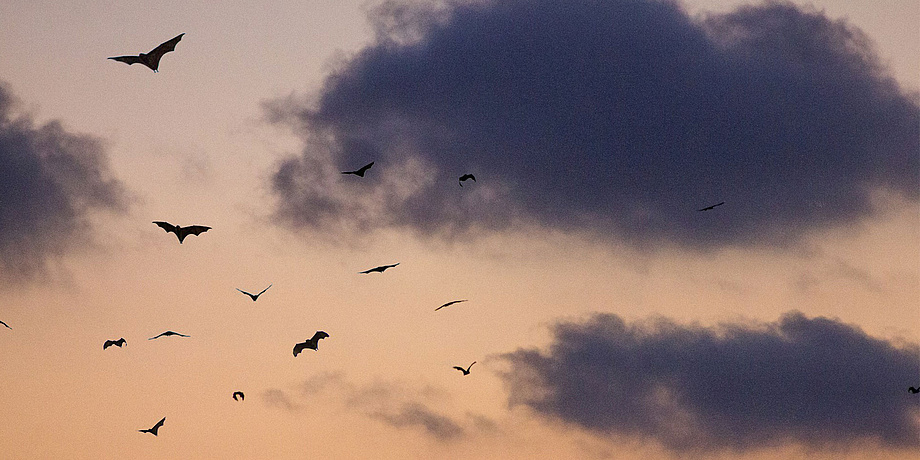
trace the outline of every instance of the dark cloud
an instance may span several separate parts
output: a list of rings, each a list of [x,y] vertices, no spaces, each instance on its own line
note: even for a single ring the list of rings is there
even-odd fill
[[[382,421],[391,426],[399,428],[406,427],[421,427],[429,434],[441,440],[449,440],[461,437],[464,433],[463,428],[447,416],[441,415],[436,413],[426,406],[417,402],[403,404],[395,410],[374,411],[368,414],[374,418]]]
[[[872,194],[880,189],[916,200],[920,197],[920,113],[916,99],[905,95],[878,60],[869,40],[854,26],[784,2],[742,7],[728,14],[693,19],[675,2],[642,0],[605,1],[487,0],[414,7],[389,1],[371,14],[378,38],[334,71],[311,103],[282,100],[269,104],[270,118],[293,123],[307,144],[301,155],[283,161],[273,176],[277,219],[296,228],[363,230],[378,228],[411,228],[424,234],[451,235],[530,224],[564,229],[586,229],[640,245],[670,243],[702,249],[727,245],[786,245],[812,230],[842,225],[874,214]],[[377,161],[364,179],[338,173]],[[479,181],[460,188],[456,180],[463,173],[474,173]],[[694,210],[721,201],[727,205],[702,214]]]
[[[27,280],[42,272],[47,262],[71,250],[79,244],[90,241],[88,215],[94,210],[122,211],[128,200],[121,184],[111,176],[105,151],[99,140],[90,136],[68,133],[57,120],[37,127],[28,116],[14,114],[16,102],[6,87],[0,84],[0,276],[6,279]]]
[[[712,328],[677,324],[666,319],[628,324],[615,315],[602,314],[583,324],[565,323],[555,326],[555,339],[548,352],[524,349],[501,356],[510,366],[502,376],[508,386],[511,405],[523,405],[547,417],[598,432],[650,438],[675,451],[752,450],[785,443],[798,443],[819,448],[845,447],[868,441],[890,448],[920,450],[920,401],[906,391],[920,377],[920,346],[899,347],[868,335],[857,328],[828,318],[807,318],[799,313],[789,313],[773,324],[730,324]]]

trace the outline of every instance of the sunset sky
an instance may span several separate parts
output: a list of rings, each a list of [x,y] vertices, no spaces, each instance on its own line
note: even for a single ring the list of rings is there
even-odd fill
[[[913,459],[920,455],[920,395],[906,392],[920,383],[920,10],[917,0],[828,0],[752,3],[740,0],[416,0],[73,2],[6,0],[0,6],[0,319],[12,328],[0,327],[0,458],[494,459],[579,458]],[[186,34],[155,72],[106,58],[145,52],[182,32]],[[152,221],[213,227],[181,244]],[[294,358],[292,347],[320,330],[330,336]],[[374,161],[364,177],[340,174]],[[169,329],[191,336],[146,340]],[[138,432],[167,417],[157,436]],[[368,268],[397,263],[384,273],[358,274]],[[103,350],[103,342],[124,337],[128,344]],[[271,285],[255,303],[236,289],[257,293]],[[467,376],[452,368],[475,362]],[[434,312],[449,300],[468,300]]]

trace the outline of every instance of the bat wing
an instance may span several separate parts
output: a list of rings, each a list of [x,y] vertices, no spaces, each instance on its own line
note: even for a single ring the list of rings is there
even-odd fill
[[[106,340],[104,343],[103,348],[104,350],[111,346],[115,344],[115,342],[110,340]]]
[[[362,167],[357,172],[363,176],[364,173],[374,165],[374,162],[370,162],[370,163]]]
[[[466,372],[466,368],[465,370],[464,368],[457,366],[452,367],[457,370],[459,370],[463,372]]]
[[[167,222],[163,221],[154,221],[153,223],[168,232],[176,233],[178,235],[177,231],[179,227],[173,225]]]
[[[314,343],[320,339],[323,339],[329,337],[329,334],[323,331],[317,331],[314,335],[310,340]]]
[[[124,56],[110,57],[107,59],[115,60],[119,62],[127,63],[127,64],[131,65],[135,63],[139,63],[143,64],[144,62],[139,56],[135,55],[133,56]]]
[[[177,44],[185,33],[183,33],[161,44],[148,53],[147,54],[152,68],[157,69],[159,61],[165,53],[174,51]]]
[[[308,343],[306,342],[302,342],[304,343],[299,343],[294,346],[293,350],[293,354],[295,357],[300,353],[306,348],[308,347]]]
[[[197,236],[211,229],[212,227],[196,225],[181,228],[181,232],[186,235],[190,235],[189,234]]]
[[[247,292],[239,289],[240,288],[237,288],[235,289],[242,293],[247,295],[248,296],[253,297],[253,294]]]
[[[160,421],[156,423],[152,429],[155,431],[159,429],[162,425],[163,427],[166,417],[163,417]]]
[[[269,284],[271,285],[261,291],[257,296],[259,296],[268,290],[274,284]]]
[[[12,328],[6,323],[2,321],[0,321],[0,325],[1,324],[6,327],[12,330]]]
[[[165,332],[155,336],[147,339],[149,340],[153,340],[163,336],[166,335],[166,332]]]

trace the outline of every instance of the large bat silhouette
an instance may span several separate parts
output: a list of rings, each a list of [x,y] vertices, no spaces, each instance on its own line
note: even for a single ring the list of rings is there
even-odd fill
[[[154,337],[148,338],[148,340],[153,340],[161,337],[168,336],[170,336],[191,337],[188,335],[186,335],[169,330],[162,333]]]
[[[111,346],[116,346],[120,348],[124,345],[126,344],[126,340],[123,338],[121,338],[117,340],[106,340],[104,343],[103,348],[104,350]]]
[[[459,184],[462,188],[462,183],[467,180],[473,180],[475,183],[476,179],[473,174],[465,174],[459,177]]]
[[[150,433],[154,435],[155,437],[156,435],[157,437],[159,428],[163,426],[166,417],[163,417],[160,421],[155,424],[152,428],[139,430],[137,431],[144,433]]]
[[[269,284],[271,285],[267,287],[257,294],[253,294],[246,291],[241,290],[238,288],[236,288],[238,291],[248,296],[253,300],[251,301],[256,301],[260,295],[267,291],[271,286],[272,288],[272,284]]]
[[[293,349],[293,354],[295,357],[305,349],[310,348],[308,349],[317,350],[318,344],[318,339],[323,339],[329,337],[329,334],[323,331],[317,331],[312,338],[309,339],[304,342],[296,344]]]
[[[126,56],[109,57],[107,58],[132,65],[136,62],[144,65],[151,69],[154,73],[158,73],[158,68],[159,62],[163,55],[168,52],[174,51],[177,44],[185,33],[183,33],[161,44],[148,53],[141,53],[136,56],[132,55]]]
[[[436,308],[435,311],[437,311],[448,306],[458,303],[468,301],[465,299],[463,300],[456,300],[448,302]]]
[[[372,272],[378,272],[382,273],[386,270],[390,268],[392,268],[400,264],[398,263],[395,264],[387,265],[380,266],[363,271],[359,272],[359,274],[368,274]]]
[[[168,233],[171,232],[175,234],[179,240],[180,244],[182,244],[184,239],[189,235],[193,235],[197,236],[204,232],[208,231],[212,227],[198,225],[194,225],[185,227],[177,226],[164,221],[154,221],[153,223],[163,229]]]
[[[460,370],[463,374],[465,376],[470,374],[470,370],[473,364],[477,363],[474,361],[465,369],[459,366],[454,366],[453,368],[457,370]]]
[[[370,162],[370,163],[362,167],[357,170],[351,171],[343,171],[342,174],[352,174],[363,178],[367,170],[371,168],[374,164],[374,162]]]

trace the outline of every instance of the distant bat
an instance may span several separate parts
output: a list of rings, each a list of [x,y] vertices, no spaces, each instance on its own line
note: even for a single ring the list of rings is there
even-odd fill
[[[398,263],[395,264],[379,266],[374,268],[359,272],[359,274],[368,274],[372,272],[381,272],[381,273],[390,268],[392,268],[400,264]]]
[[[724,200],[723,202],[699,209],[696,211],[704,211],[713,210],[715,207],[720,206],[725,204]]]
[[[465,181],[469,179],[473,180],[475,182],[476,180],[474,175],[472,174],[465,174],[459,177],[459,184],[462,188],[462,184],[464,180]]]
[[[461,371],[463,374],[465,376],[470,374],[470,369],[472,365],[476,363],[475,361],[472,363],[465,369],[459,366],[454,366],[453,368]]]
[[[915,394],[920,393],[920,388],[916,388],[911,386],[908,390],[910,393]]]
[[[245,396],[244,397],[244,393],[240,391],[235,391],[234,393],[233,391],[232,398],[236,401],[243,401]]]
[[[329,337],[329,334],[323,331],[317,331],[312,337],[304,342],[296,344],[293,349],[293,354],[295,357],[305,349],[310,348],[308,349],[317,350],[318,344],[318,340],[323,339]]]
[[[160,337],[167,336],[174,336],[187,337],[191,337],[188,335],[181,334],[173,331],[166,331],[154,337],[149,338],[148,340],[151,340],[156,339]]]
[[[111,346],[116,346],[120,348],[124,345],[126,344],[126,340],[123,338],[121,338],[117,340],[106,340],[104,343],[103,348],[104,350]]]
[[[371,168],[374,164],[374,162],[372,162],[354,171],[343,171],[342,174],[353,174],[360,177],[364,177],[365,174],[367,170]]]
[[[155,424],[152,428],[139,430],[137,431],[144,433],[150,433],[156,436],[158,435],[158,431],[160,427],[162,427],[165,421],[166,417],[163,417],[160,421]]]
[[[272,288],[272,284],[257,294],[252,294],[248,292],[240,290],[241,289],[237,288],[238,291],[247,295],[253,300],[251,301],[256,301],[260,295],[267,291],[271,286]]]
[[[168,233],[170,232],[174,233],[182,244],[185,238],[190,234],[197,236],[204,232],[208,231],[212,227],[197,225],[188,226],[186,227],[176,226],[164,221],[154,221],[153,223],[163,229]]]
[[[1,324],[6,327],[12,330],[12,328],[6,323],[2,321],[0,321],[0,325]]]
[[[151,69],[154,73],[158,73],[158,68],[159,62],[163,55],[168,52],[174,51],[177,44],[185,33],[183,33],[161,44],[148,53],[142,53],[136,56],[132,55],[128,56],[108,57],[110,59],[129,64],[139,63],[144,65]]]
[[[458,303],[468,301],[465,299],[463,300],[456,300],[448,302],[442,305],[435,309],[435,311],[437,311],[445,307]]]

